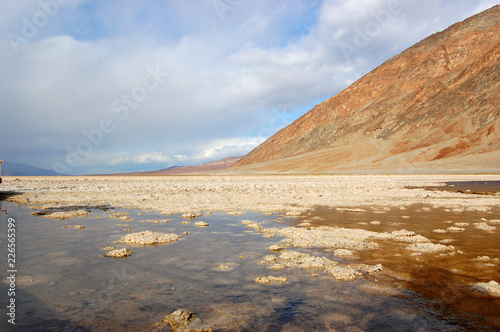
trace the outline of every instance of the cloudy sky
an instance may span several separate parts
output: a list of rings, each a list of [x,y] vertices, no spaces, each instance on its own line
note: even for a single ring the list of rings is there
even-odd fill
[[[339,92],[386,60],[429,35],[499,3],[491,0],[212,0],[50,0],[26,1],[0,0],[0,159],[75,174],[87,174],[160,169],[175,165],[191,165],[247,153],[274,133],[309,110],[315,105]]]

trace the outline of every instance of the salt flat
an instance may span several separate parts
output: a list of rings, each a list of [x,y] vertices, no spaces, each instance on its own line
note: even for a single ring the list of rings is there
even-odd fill
[[[1,191],[14,191],[20,194],[9,196],[9,201],[25,204],[108,204],[119,207],[152,210],[166,214],[199,211],[223,211],[252,210],[262,212],[305,210],[318,206],[336,207],[375,206],[403,206],[418,203],[424,203],[442,207],[462,209],[477,209],[488,208],[499,204],[499,197],[438,191],[426,191],[422,189],[407,189],[408,186],[437,186],[449,181],[500,181],[500,175],[334,175],[234,176],[173,176],[169,177],[137,176],[86,176],[64,177],[5,177]]]

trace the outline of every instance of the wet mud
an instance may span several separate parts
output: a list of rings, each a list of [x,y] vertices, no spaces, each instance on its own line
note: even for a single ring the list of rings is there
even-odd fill
[[[500,196],[500,181],[449,181],[444,183],[446,185],[434,186],[422,186],[424,187],[409,186],[405,188],[412,189],[421,188],[430,191],[442,191],[455,192],[459,193],[481,195]]]

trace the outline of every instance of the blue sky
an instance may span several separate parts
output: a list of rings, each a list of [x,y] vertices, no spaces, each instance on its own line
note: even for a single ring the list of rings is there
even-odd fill
[[[495,5],[499,1],[483,0],[413,0],[303,1],[195,0],[190,1],[156,0],[52,0],[20,1],[0,0],[0,159],[75,174],[108,173],[157,169],[177,165],[191,165],[247,153],[278,130],[309,110],[315,105],[339,92],[381,63],[429,35]]]

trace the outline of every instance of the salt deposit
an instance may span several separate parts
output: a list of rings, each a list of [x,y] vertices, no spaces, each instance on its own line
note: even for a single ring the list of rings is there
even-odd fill
[[[277,235],[284,236],[280,245],[271,245],[269,249],[272,251],[278,251],[288,247],[311,248],[318,248],[339,250],[336,254],[349,256],[354,254],[353,250],[377,249],[380,244],[374,241],[393,241],[407,243],[413,243],[406,249],[419,253],[431,253],[454,250],[454,247],[450,245],[437,244],[431,243],[429,239],[414,232],[403,229],[390,232],[376,232],[359,229],[325,226],[321,226],[313,228],[308,228],[286,227],[281,229],[275,228],[266,228],[261,224],[249,220],[245,220],[241,223],[269,237]]]
[[[420,253],[435,253],[445,251],[452,251],[456,249],[451,245],[447,246],[442,244],[426,243],[414,243],[407,247],[408,250]]]
[[[271,264],[270,268],[274,270],[279,270],[291,267],[299,267],[303,269],[307,269],[322,270],[330,274],[339,281],[353,280],[364,274],[377,272],[383,270],[382,265],[371,266],[360,264],[354,266],[342,265],[325,257],[319,257],[296,251],[286,250],[281,252],[280,256],[267,255],[260,263],[263,264]]]
[[[90,211],[82,209],[78,209],[80,210],[72,211],[67,211],[51,212],[52,210],[37,212],[31,213],[34,215],[40,215],[44,218],[57,219],[61,220],[73,218],[78,217],[82,217],[87,216],[90,212]]]
[[[176,234],[170,233],[162,233],[154,232],[147,230],[148,231],[139,232],[126,235],[121,238],[121,242],[126,243],[143,246],[150,245],[161,245],[171,243],[177,241],[181,236]]]
[[[169,324],[172,331],[175,332],[212,332],[215,330],[210,326],[203,324],[201,320],[194,315],[196,314],[184,308],[183,309],[179,309],[164,317],[160,324]]]
[[[182,218],[188,219],[192,219],[202,216],[202,214],[197,212],[189,212],[191,213],[186,213],[182,215]]]
[[[288,217],[299,217],[303,215],[304,214],[300,211],[289,211],[284,214]]]
[[[220,264],[216,269],[220,271],[232,271],[236,265],[235,263],[223,263],[225,264]]]
[[[485,255],[486,256],[479,256],[473,260],[480,261],[490,261],[491,258],[490,257]]]
[[[6,176],[1,190],[22,192],[22,194],[10,197],[7,200],[22,204],[55,205],[63,204],[74,205],[84,202],[94,205],[104,205],[111,204],[115,207],[154,210],[164,214],[181,213],[188,211],[237,211],[254,210],[264,212],[289,211],[291,205],[301,212],[319,205],[334,207],[345,206],[353,207],[370,205],[380,207],[395,206],[402,208],[413,203],[423,203],[423,199],[415,194],[424,190],[418,189],[406,189],[407,186],[436,186],[448,181],[494,181],[498,179],[496,175],[376,175],[340,176],[236,176],[218,178],[217,191],[206,190],[213,187],[213,178],[204,176],[144,177],[137,182],[136,178],[115,176],[85,177],[85,181],[81,181],[82,177],[21,177],[15,181],[10,177]],[[432,197],[424,201],[432,201],[433,206],[444,207],[463,212],[466,207],[484,210],[498,205],[498,197],[486,195],[465,201],[461,193],[434,191]],[[150,193],[155,193],[155,199],[143,199],[143,196],[149,197]],[[63,187],[68,189],[59,190]]]
[[[488,231],[492,231],[496,230],[496,227],[488,225],[486,222],[481,222],[483,223],[475,223],[473,224],[475,228],[482,230]]]
[[[120,258],[124,258],[130,256],[132,253],[132,251],[131,251],[126,248],[121,248],[123,249],[115,249],[105,254],[102,255],[105,257]]]
[[[492,280],[486,283],[481,283],[473,284],[471,285],[473,289],[479,292],[496,297],[500,297],[500,285],[495,281]]]
[[[245,211],[230,211],[225,213],[228,215],[242,215],[248,213]]]
[[[454,226],[452,226],[445,229],[449,232],[461,232],[465,231],[465,228]]]
[[[257,277],[254,281],[257,283],[265,285],[269,285],[271,283],[278,283],[276,284],[284,283],[288,282],[288,278],[284,277],[268,276],[260,276],[262,277]]]

